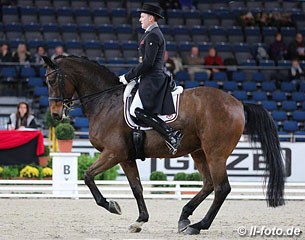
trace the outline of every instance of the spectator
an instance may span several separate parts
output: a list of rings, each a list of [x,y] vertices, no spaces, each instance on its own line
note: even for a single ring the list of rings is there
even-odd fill
[[[301,66],[298,58],[294,58],[293,60],[292,58],[292,63],[291,67],[289,71],[289,77],[291,81],[297,88],[298,90],[300,82],[304,82],[305,78],[305,74],[304,70]]]
[[[168,72],[173,75],[175,70],[175,64],[173,60],[174,59],[169,58],[168,51],[165,51],[164,55],[165,71]]]
[[[1,46],[0,61],[1,62],[11,62],[13,61],[12,56],[9,45],[8,43],[3,43]]]
[[[247,12],[246,14],[240,16],[240,19],[239,19],[242,26],[246,27],[249,26],[255,26],[256,22],[255,24],[255,19],[252,13],[251,12]]]
[[[295,58],[297,58],[301,60],[305,60],[305,45],[303,39],[302,33],[297,33],[294,41],[291,42],[288,49],[288,53],[291,60]]]
[[[17,51],[13,53],[13,62],[17,62],[21,64],[27,63],[31,62],[31,55],[29,51],[28,53],[27,47],[25,43],[19,43],[17,49]]]
[[[265,12],[258,12],[256,15],[256,20],[255,20],[258,24],[260,27],[269,26],[271,25],[271,18],[269,13]]]
[[[57,57],[62,55],[63,56],[68,56],[68,55],[64,50],[63,46],[57,46],[56,48],[55,46],[54,53],[51,57],[52,61],[53,60]]]
[[[281,33],[277,32],[275,36],[275,40],[270,46],[270,58],[274,60],[276,62],[279,60],[284,60],[282,59],[286,58],[287,50],[287,48],[284,42],[283,43],[282,35]]]
[[[214,66],[224,66],[223,61],[223,59],[219,56],[218,56],[216,51],[215,48],[212,47],[209,49],[208,56],[205,57],[205,65]],[[210,78],[212,74],[216,72],[218,72],[222,69],[216,68],[210,68],[209,71]]]
[[[203,70],[204,69],[200,66],[198,65],[203,65],[204,63],[204,58],[200,56],[199,52],[199,48],[197,46],[193,46],[191,49],[191,51],[190,56],[187,57],[187,61],[186,59],[188,65],[195,65],[193,66],[189,66],[188,69],[188,70],[191,80],[194,80],[194,74],[197,72],[202,72]]]
[[[34,59],[36,64],[44,64],[44,62],[42,58],[42,56],[46,56],[47,55],[46,50],[44,46],[38,46],[36,50],[36,55],[35,53]]]
[[[256,52],[256,59],[259,63],[262,60],[267,60],[269,59],[269,55],[268,55],[267,51],[264,46],[258,46]]]
[[[36,123],[35,118],[30,112],[29,105],[25,102],[20,102],[17,106],[17,111],[16,113],[12,113],[9,118],[8,127],[9,130],[23,129],[26,128],[37,128],[37,124]]]

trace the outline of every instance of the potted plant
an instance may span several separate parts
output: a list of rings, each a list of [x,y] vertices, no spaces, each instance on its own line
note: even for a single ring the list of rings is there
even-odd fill
[[[45,145],[44,148],[44,154],[40,156],[39,157],[39,166],[45,167],[46,166],[47,166],[49,158],[50,150],[49,146]]]
[[[58,141],[58,145],[60,153],[61,152],[71,152],[72,150],[72,145],[75,132],[75,130],[73,126],[69,123],[61,123],[57,125],[55,129],[55,136]]]
[[[152,173],[151,171],[150,180],[153,181],[167,181],[167,176],[164,172],[160,171],[153,171]],[[169,187],[171,186],[164,184],[166,185],[160,184],[162,185],[158,184],[154,184],[153,187]],[[157,191],[158,192],[152,191],[152,194],[161,194],[159,193],[163,194],[165,192],[163,191],[159,191],[161,192]]]
[[[5,166],[4,165],[3,170],[1,174],[3,179],[14,179],[18,177],[19,170],[17,170],[19,169],[13,166]]]
[[[78,158],[78,178],[79,180],[83,180],[85,171],[98,159],[100,154],[96,154],[95,156],[91,156],[86,154],[81,154]],[[115,166],[109,169],[102,173],[98,174],[95,178],[95,180],[116,180],[117,176],[119,176],[119,171],[118,173],[119,167],[118,165]]]
[[[186,174],[185,180],[188,181],[202,181],[202,177],[201,176],[198,172],[193,172],[195,173]],[[196,194],[199,192],[195,190],[193,191],[182,191],[182,194]],[[199,188],[197,187],[202,187],[202,185],[189,185],[188,187]]]

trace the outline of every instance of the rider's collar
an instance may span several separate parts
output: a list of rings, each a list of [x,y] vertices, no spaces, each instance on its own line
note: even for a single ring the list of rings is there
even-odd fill
[[[145,31],[146,32],[151,31],[153,28],[158,27],[159,27],[157,23],[156,22],[154,23],[148,27]]]

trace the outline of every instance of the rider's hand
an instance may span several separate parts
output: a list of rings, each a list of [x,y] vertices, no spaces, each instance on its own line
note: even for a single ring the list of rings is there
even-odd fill
[[[128,83],[125,77],[125,75],[121,75],[120,77],[119,75],[119,82],[123,83],[125,85],[129,84]]]

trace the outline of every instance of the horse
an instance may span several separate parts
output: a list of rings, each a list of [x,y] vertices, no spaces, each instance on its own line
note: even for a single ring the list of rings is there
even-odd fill
[[[268,206],[273,207],[284,205],[285,201],[283,195],[285,180],[284,166],[277,129],[271,116],[262,106],[254,104],[244,104],[229,94],[219,89],[207,87],[199,87],[191,89],[187,89],[180,95],[179,114],[177,119],[169,125],[176,129],[181,129],[184,136],[177,152],[174,156],[170,154],[163,138],[153,130],[146,131],[144,146],[145,158],[176,158],[190,154],[203,180],[202,189],[182,209],[178,222],[178,232],[190,235],[199,234],[201,230],[208,230],[231,189],[226,170],[226,162],[245,131],[249,136],[251,142],[260,144],[262,152],[266,162],[266,171],[265,178],[267,182],[266,200]],[[131,134],[132,129],[126,125],[123,114],[123,96],[124,86],[119,84],[118,77],[106,67],[88,59],[75,56],[62,57],[53,60],[43,57],[47,67],[46,74],[46,82],[48,87],[50,112],[55,119],[62,119],[66,110],[74,101],[79,100],[85,114],[89,121],[89,139],[94,147],[101,152],[99,159],[90,166],[84,173],[84,181],[89,188],[97,204],[114,214],[121,214],[121,209],[117,201],[108,201],[99,190],[93,180],[96,175],[119,164],[125,173],[137,203],[139,215],[136,221],[129,226],[129,232],[138,232],[142,230],[142,225],[150,220],[143,196],[143,189],[134,155]],[[214,191],[214,199],[207,213],[199,222],[191,224],[189,217],[208,195]],[[74,96],[75,92],[78,97]]]

